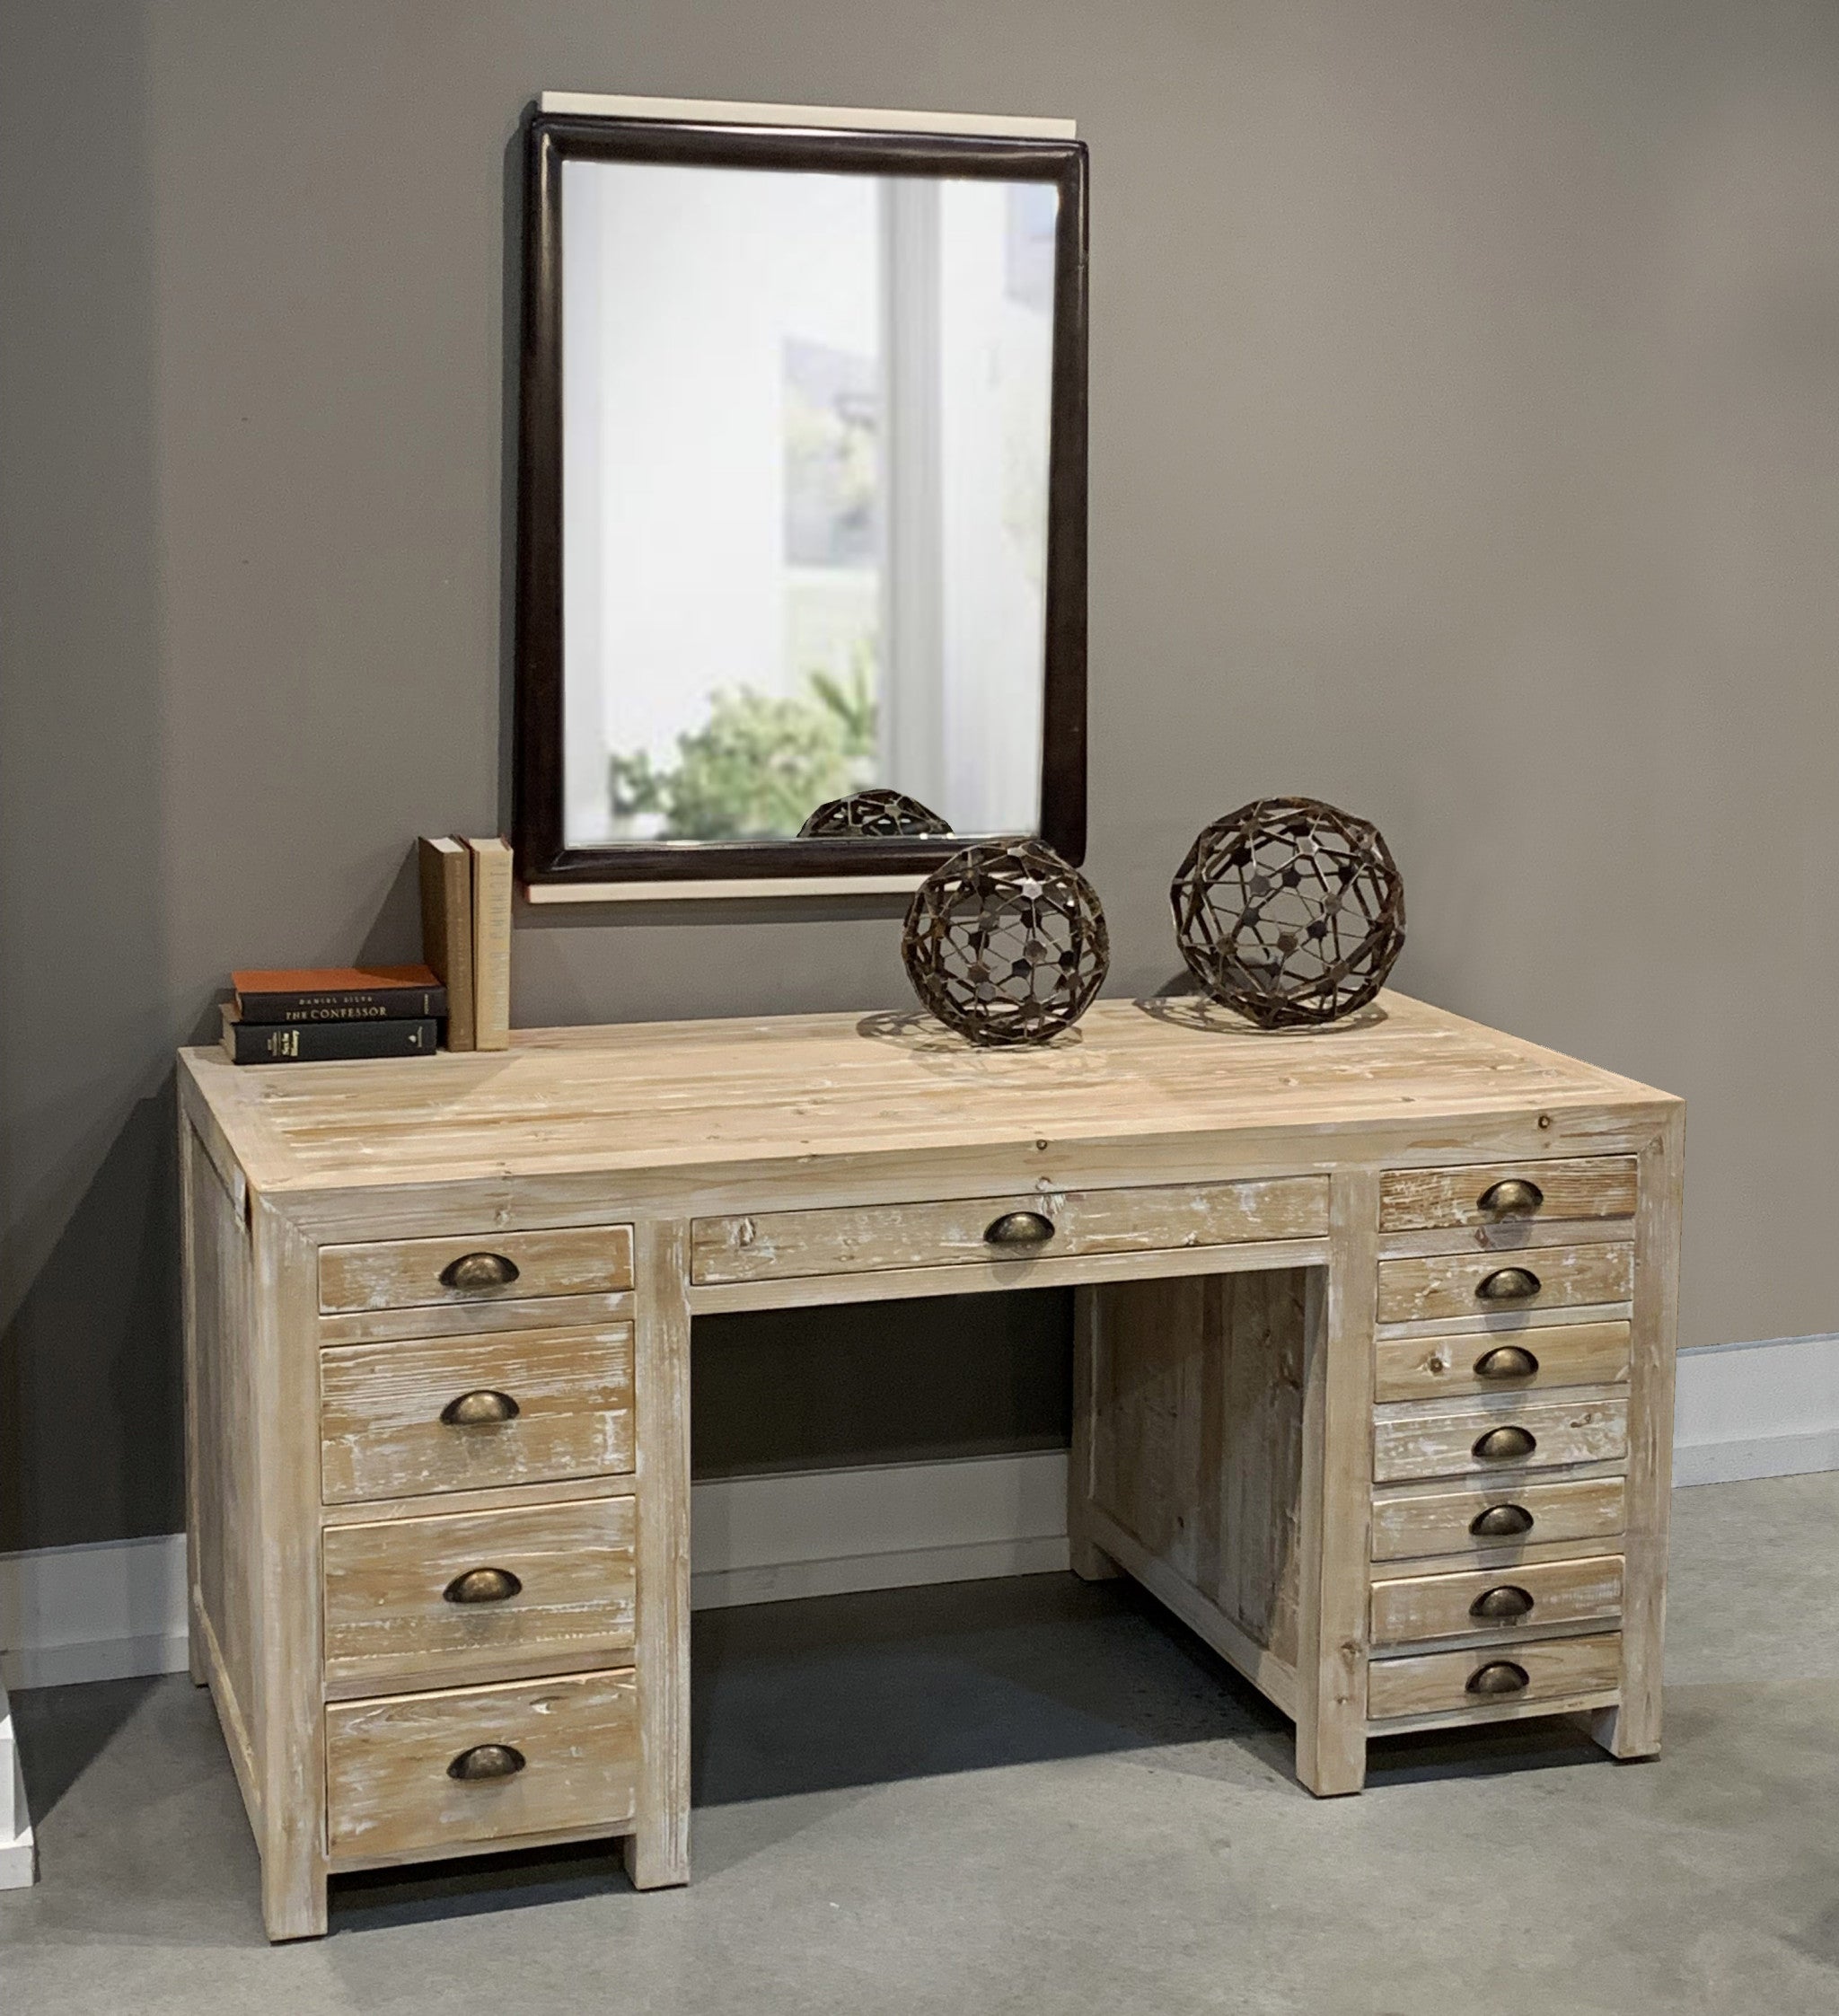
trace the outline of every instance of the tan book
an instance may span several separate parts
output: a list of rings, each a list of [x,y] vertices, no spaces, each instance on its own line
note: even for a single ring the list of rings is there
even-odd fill
[[[475,981],[475,1048],[483,1051],[506,1049],[509,1043],[509,998],[513,864],[512,850],[501,837],[466,841],[472,860],[473,958]]]
[[[448,988],[446,1046],[451,1052],[474,1049],[476,1017],[472,910],[472,857],[467,846],[453,837],[421,837],[418,846],[424,961]]]

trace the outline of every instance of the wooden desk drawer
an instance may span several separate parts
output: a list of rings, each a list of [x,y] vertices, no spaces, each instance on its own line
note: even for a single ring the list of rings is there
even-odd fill
[[[576,1503],[328,1527],[323,1534],[325,1675],[329,1686],[407,1684],[439,1687],[514,1669],[520,1661],[576,1670],[605,1664],[634,1643],[636,1503],[623,1496]]]
[[[486,1687],[331,1704],[326,1712],[329,1845],[334,1859],[402,1861],[471,1844],[595,1831],[623,1833],[635,1812],[639,1741],[636,1676],[630,1668],[500,1687]],[[522,1763],[506,1775],[471,1780],[453,1775],[457,1760],[487,1746],[506,1746],[512,1756],[475,1758],[475,1765]]]
[[[1414,1406],[1375,1414],[1373,1480],[1381,1483],[1441,1475],[1483,1475],[1624,1458],[1627,1448],[1627,1400],[1581,1389],[1568,1398],[1480,1400],[1447,1408]],[[1484,1439],[1503,1431],[1498,1453],[1482,1454]]]
[[[700,1219],[692,1225],[691,1279],[700,1285],[813,1275],[1212,1246],[1250,1241],[1323,1237],[1327,1230],[1328,1187],[1325,1176],[1303,1176],[1245,1182],[987,1196],[974,1199]],[[1043,1221],[1051,1234],[1024,1246],[1003,1246],[988,1237],[1000,1220],[1018,1215]]]
[[[1623,1302],[1630,1299],[1632,1287],[1632,1246],[1629,1242],[1388,1259],[1378,1262],[1378,1322],[1385,1324],[1475,1316],[1505,1311]],[[1511,1292],[1524,1287],[1521,1276],[1535,1284],[1528,1292]]]
[[[1369,1721],[1474,1710],[1477,1720],[1487,1720],[1487,1711],[1510,1711],[1518,1704],[1614,1692],[1620,1685],[1621,1636],[1618,1632],[1539,1641],[1518,1642],[1508,1647],[1489,1647],[1372,1660],[1368,1669],[1368,1708]],[[1489,1668],[1503,1666],[1515,1669],[1498,1677],[1508,1681],[1524,1674],[1524,1683],[1501,1693],[1472,1691],[1472,1684]]]
[[[1620,1536],[1625,1527],[1625,1480],[1620,1476],[1436,1490],[1374,1499],[1371,1550],[1376,1562],[1435,1555],[1492,1552],[1547,1543]],[[1532,1522],[1515,1531],[1518,1519],[1506,1520],[1507,1532],[1476,1534],[1474,1523],[1488,1512],[1514,1509]]]
[[[1637,1202],[1637,1162],[1633,1157],[1605,1157],[1579,1159],[1387,1171],[1381,1177],[1380,1228],[1384,1232],[1439,1229],[1545,1219],[1568,1220],[1630,1219]],[[1483,1204],[1491,1191],[1503,1209]],[[1527,1184],[1538,1193],[1536,1203],[1525,1192]]]
[[[622,1322],[591,1330],[524,1331],[326,1348],[321,1354],[322,1498],[328,1504],[628,1473],[634,1467],[633,1328]],[[449,1421],[449,1409],[486,1418]]]
[[[1629,1375],[1630,1323],[1619,1321],[1553,1325],[1491,1334],[1378,1339],[1376,1348],[1375,1401],[1381,1403],[1426,1399],[1466,1393],[1491,1394],[1624,1382]]]
[[[329,1313],[626,1290],[633,1285],[631,1228],[612,1226],[517,1232],[484,1232],[470,1237],[429,1238],[323,1246],[319,1255],[320,1309]]]
[[[1439,1574],[1374,1582],[1371,1592],[1371,1633],[1374,1645],[1389,1645],[1522,1630],[1532,1633],[1543,1627],[1617,1618],[1623,1603],[1623,1560],[1618,1554],[1587,1559],[1520,1564],[1512,1569]],[[1493,1598],[1498,1607],[1475,1612]]]

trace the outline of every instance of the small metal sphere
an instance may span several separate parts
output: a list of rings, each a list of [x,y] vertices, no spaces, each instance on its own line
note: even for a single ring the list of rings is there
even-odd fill
[[[948,1027],[978,1045],[995,1046],[1045,1042],[1075,1024],[1095,999],[1109,968],[1108,934],[1099,900],[1087,879],[1043,842],[1028,840],[973,845],[945,862],[917,891],[906,916],[902,951],[908,973],[922,1005]]]
[[[797,837],[859,837],[863,838],[954,837],[949,824],[919,801],[893,789],[874,788],[822,804],[805,819]]]
[[[1266,1029],[1322,1025],[1342,1017],[1369,1003],[1380,990],[1405,941],[1403,879],[1377,827],[1318,800],[1286,797],[1257,800],[1210,824],[1198,835],[1175,876],[1170,891],[1178,945],[1190,971],[1210,997]]]

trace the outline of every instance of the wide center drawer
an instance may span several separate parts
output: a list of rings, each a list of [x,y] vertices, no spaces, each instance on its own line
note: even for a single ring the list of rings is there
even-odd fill
[[[327,1504],[620,1474],[634,1469],[633,1326],[622,1321],[595,1329],[535,1330],[332,1347],[321,1352],[322,1498]]]
[[[391,1860],[473,1844],[568,1833],[623,1833],[635,1812],[639,1747],[636,1674],[629,1668],[537,1682],[331,1704],[326,1712],[329,1847],[334,1858]]]
[[[319,1249],[320,1309],[327,1314],[505,1299],[624,1291],[633,1285],[631,1228],[618,1225],[338,1245]]]
[[[603,1664],[633,1645],[636,1590],[634,1500],[623,1496],[575,1503],[328,1527],[323,1535],[325,1677],[330,1686],[400,1683],[441,1686],[535,1661],[579,1668]]]
[[[1445,1408],[1412,1405],[1375,1413],[1373,1478],[1379,1483],[1443,1475],[1481,1475],[1624,1458],[1627,1451],[1627,1399],[1580,1389],[1562,1398],[1483,1400]]]
[[[1250,1241],[1324,1237],[1328,1226],[1328,1182],[1321,1175],[1227,1183],[999,1195],[958,1200],[696,1219],[692,1225],[691,1278],[700,1286],[767,1279],[1032,1259],[1191,1249]]]

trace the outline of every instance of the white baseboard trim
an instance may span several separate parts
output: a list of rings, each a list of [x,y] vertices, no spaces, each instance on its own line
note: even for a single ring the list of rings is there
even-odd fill
[[[1679,1486],[1738,1481],[1839,1469],[1839,1336],[1826,1335],[1687,1349],[1678,1354],[1674,1479]]]
[[[1049,1451],[948,1462],[798,1473],[703,1483],[692,1490],[692,1605],[698,1609],[1065,1568],[1065,1452]],[[180,1670],[187,1665],[185,1549],[182,1535],[0,1555],[0,1684],[15,1689]],[[1675,1482],[1685,1486],[1839,1468],[1839,1336],[1685,1350],[1679,1358]]]
[[[186,1538],[180,1534],[123,1541],[58,1547],[0,1555],[0,1686],[18,1689],[181,1670],[188,1659]]]
[[[1065,1514],[1067,1453],[1049,1451],[931,1464],[897,1465],[709,1482],[692,1489],[691,1602],[698,1608],[1066,1569],[1069,1556]]]

